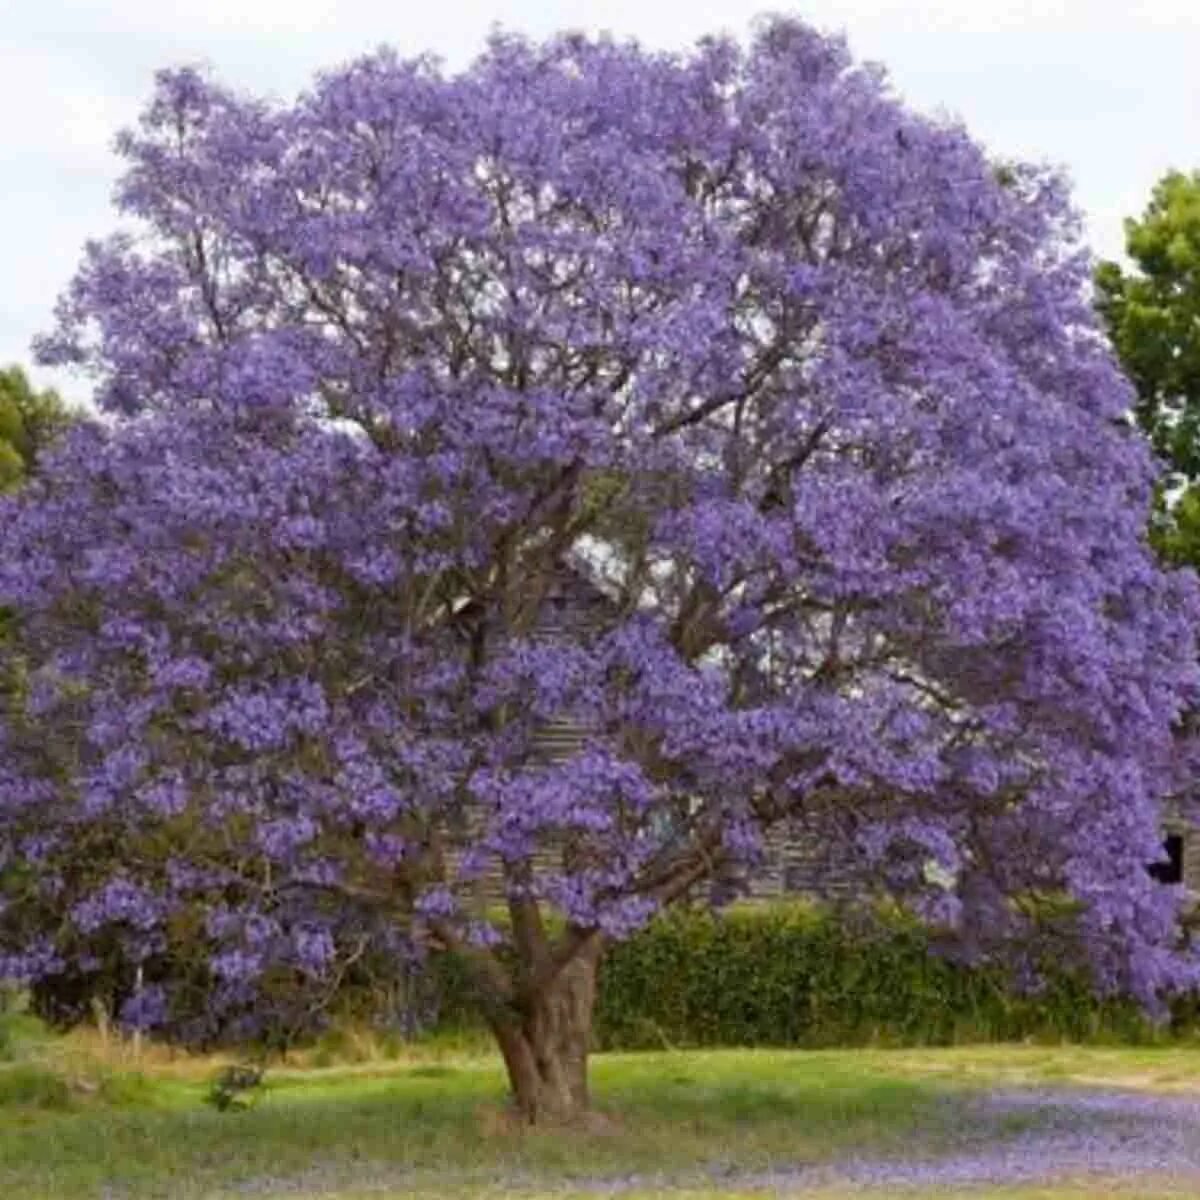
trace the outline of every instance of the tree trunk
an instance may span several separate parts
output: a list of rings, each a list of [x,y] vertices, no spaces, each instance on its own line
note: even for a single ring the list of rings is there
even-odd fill
[[[545,993],[532,999],[526,1012],[511,1020],[498,1020],[492,1024],[506,1065],[513,1103],[521,1118],[530,1123],[574,1123],[583,1117],[589,1109],[587,1064],[600,951],[598,946],[583,948],[563,970]]]

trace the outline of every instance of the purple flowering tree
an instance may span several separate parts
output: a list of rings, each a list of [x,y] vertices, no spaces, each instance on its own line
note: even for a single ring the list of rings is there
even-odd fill
[[[0,973],[33,980],[93,972],[103,953],[146,968],[125,1020],[173,1031],[184,969],[204,975],[211,1013],[250,1013],[281,977],[329,987],[361,955],[449,952],[470,970],[521,1110],[531,1120],[576,1116],[587,1104],[586,1060],[593,989],[601,950],[719,871],[753,870],[765,828],[798,815],[820,821],[841,861],[986,957],[1029,946],[1040,900],[1056,897],[1099,985],[1153,1001],[1194,974],[1177,941],[1179,895],[1145,874],[1158,849],[1159,799],[1178,779],[1177,723],[1196,686],[1193,582],[1156,567],[1144,544],[1153,462],[1123,418],[1133,397],[1100,340],[1085,292],[1089,269],[1062,179],[1036,167],[994,164],[960,127],[911,114],[837,41],[777,19],[747,49],[710,39],[685,58],[570,36],[539,45],[501,36],[461,75],[382,53],[325,76],[289,107],[237,96],[186,70],[164,72],[138,129],[122,136],[121,210],[142,232],[90,245],[40,356],[90,370],[109,423],[80,431],[0,513],[0,599],[21,614],[3,654],[7,696],[0,748]],[[545,636],[540,615],[564,570],[605,593],[605,615],[576,636]],[[539,731],[568,718],[582,734],[565,759],[542,754]],[[478,901],[488,879],[502,888],[504,913]]]

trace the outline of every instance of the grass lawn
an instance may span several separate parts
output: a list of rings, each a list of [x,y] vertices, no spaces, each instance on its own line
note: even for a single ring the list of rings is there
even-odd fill
[[[314,1069],[300,1065],[272,1070],[256,1107],[245,1112],[219,1114],[202,1102],[215,1062],[146,1052],[138,1068],[85,1038],[20,1042],[12,1063],[0,1065],[0,1195],[4,1200],[279,1197],[307,1200],[584,1196],[618,1194],[630,1200],[669,1192],[680,1200],[795,1193],[815,1200],[868,1200],[884,1196],[936,1196],[943,1200],[1076,1200],[1111,1197],[1180,1200],[1200,1194],[1200,1181],[1075,1179],[1054,1187],[830,1189],[788,1183],[787,1173],[836,1160],[948,1154],[964,1137],[968,1101],[990,1085],[1077,1084],[1200,1093],[1200,1048],[1058,1049],[1012,1046],[916,1051],[716,1051],[597,1056],[593,1069],[596,1105],[611,1121],[588,1134],[514,1130],[504,1117],[502,1073],[491,1055],[440,1045],[415,1049],[400,1059]],[[1038,1116],[1018,1113],[975,1133],[1004,1140],[1036,1127]]]

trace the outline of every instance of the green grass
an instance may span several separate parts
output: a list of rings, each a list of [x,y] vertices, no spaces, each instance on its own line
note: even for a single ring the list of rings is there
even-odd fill
[[[66,1111],[70,1106],[71,1097],[69,1085],[59,1074],[47,1068],[31,1064],[17,1064],[0,1071],[0,1108],[13,1108]]]
[[[997,1082],[1102,1083],[1170,1089],[1200,1086],[1200,1050],[1046,1048],[1013,1046],[911,1051],[709,1051],[597,1056],[592,1069],[596,1103],[610,1123],[587,1134],[515,1130],[503,1115],[504,1082],[496,1060],[457,1046],[427,1046],[400,1061],[272,1069],[258,1104],[248,1112],[217,1114],[202,1101],[216,1063],[146,1051],[139,1070],[126,1061],[128,1048],[101,1049],[85,1038],[46,1040],[28,1030],[18,1062],[0,1065],[0,1196],[7,1200],[215,1199],[247,1194],[311,1200],[397,1200],[401,1197],[557,1197],[589,1194],[587,1183],[598,1178],[670,1179],[698,1185],[709,1172],[749,1173],[861,1154],[884,1156],[910,1149],[917,1138],[934,1153],[951,1136],[962,1112],[952,1102],[955,1095]],[[891,1189],[887,1196],[936,1196],[941,1200],[1082,1200],[1084,1196],[1169,1200],[1197,1194],[1145,1179],[1136,1191],[1123,1184],[931,1192]],[[680,1200],[767,1193],[681,1189],[670,1191]],[[876,1200],[870,1191],[803,1193],[815,1200]],[[663,1193],[662,1188],[622,1193],[629,1200]]]
[[[0,1196],[83,1197],[121,1189],[138,1196],[204,1196],[256,1180],[309,1178],[313,1196],[363,1177],[373,1181],[395,1178],[408,1195],[425,1186],[442,1192],[449,1174],[464,1188],[484,1184],[498,1174],[564,1183],[599,1176],[683,1171],[710,1165],[762,1170],[777,1162],[810,1162],[863,1145],[898,1148],[919,1129],[934,1131],[941,1120],[936,1089],[919,1081],[865,1076],[851,1066],[813,1070],[787,1055],[704,1055],[607,1057],[595,1063],[594,1077],[598,1106],[612,1115],[613,1128],[588,1134],[514,1132],[502,1115],[503,1080],[492,1063],[396,1068],[278,1072],[253,1112],[222,1115],[203,1107],[201,1084],[164,1080],[132,1105],[95,1097],[75,1099],[73,1111],[51,1113],[34,1105],[9,1109],[0,1137]]]

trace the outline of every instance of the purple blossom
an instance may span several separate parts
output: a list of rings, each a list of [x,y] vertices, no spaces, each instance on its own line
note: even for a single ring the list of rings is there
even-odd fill
[[[121,137],[120,211],[140,231],[89,244],[41,357],[90,369],[111,422],[67,437],[22,494],[0,501],[0,602],[21,614],[0,654],[29,684],[0,719],[0,959],[27,976],[93,954],[111,925],[139,962],[188,928],[214,979],[212,1010],[249,1021],[275,965],[323,975],[338,962],[437,926],[442,940],[487,941],[466,915],[479,882],[493,875],[517,911],[530,899],[598,938],[623,938],[713,870],[754,869],[768,824],[802,817],[832,862],[956,931],[970,953],[1002,955],[1034,938],[1013,897],[1059,891],[1081,902],[1074,933],[1098,984],[1152,1002],[1198,973],[1177,939],[1181,895],[1148,879],[1164,798],[1184,780],[1195,749],[1177,730],[1197,694],[1195,580],[1157,566],[1144,539],[1156,464],[1118,420],[1134,399],[1099,338],[1085,293],[1090,267],[1062,179],[1036,166],[997,170],[962,128],[909,113],[839,42],[776,19],[745,49],[718,38],[676,57],[595,40],[497,38],[459,74],[383,52],[326,75],[288,107],[237,97],[194,71],[163,72],[139,126]],[[37,865],[38,888],[23,888],[13,862]],[[547,729],[577,731],[554,751]]]
[[[252,982],[261,974],[264,966],[263,954],[236,949],[229,949],[214,954],[210,961],[210,968],[215,978],[225,983]]]
[[[154,928],[162,915],[162,901],[129,879],[118,877],[109,881],[89,897],[75,905],[71,915],[75,925],[84,933],[93,932],[102,925],[121,924],[144,931]]]
[[[303,971],[316,976],[322,976],[336,959],[337,949],[333,938],[327,929],[299,928],[293,934],[293,950],[297,962]]]
[[[158,985],[149,985],[134,993],[122,1006],[118,1015],[119,1022],[128,1028],[143,1030],[155,1029],[166,1025],[168,1018],[168,997],[165,989]]]

